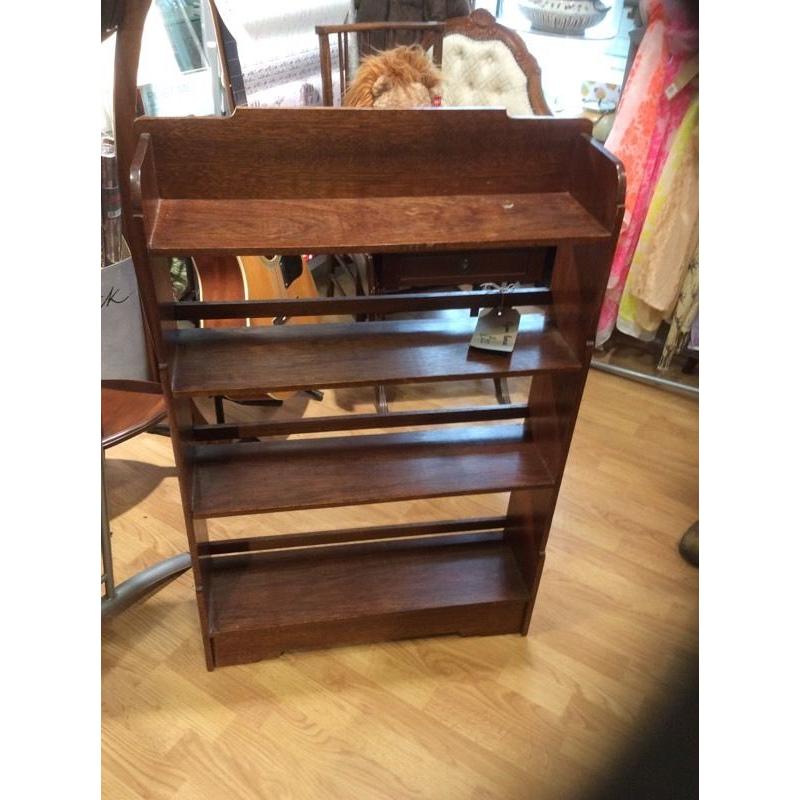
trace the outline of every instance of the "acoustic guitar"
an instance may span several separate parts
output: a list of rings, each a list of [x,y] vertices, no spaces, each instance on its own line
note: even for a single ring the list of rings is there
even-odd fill
[[[196,256],[192,259],[198,298],[202,301],[226,301],[317,298],[318,293],[305,256],[220,256]],[[200,327],[238,327],[296,323],[313,324],[321,321],[317,315],[292,318],[248,318],[201,320]],[[283,400],[293,396],[296,392],[277,392],[268,394],[272,399]]]

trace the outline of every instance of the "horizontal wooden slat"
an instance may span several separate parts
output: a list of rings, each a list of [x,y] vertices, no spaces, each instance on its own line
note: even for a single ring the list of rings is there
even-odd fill
[[[192,428],[192,438],[199,442],[227,441],[254,437],[283,436],[324,432],[386,428],[458,423],[495,421],[525,418],[529,413],[529,404],[521,403],[492,406],[475,406],[453,409],[438,409],[426,411],[403,411],[386,414],[348,414],[275,421],[197,425]]]
[[[546,314],[524,314],[514,352],[507,354],[484,351],[468,347],[476,318],[392,321],[215,329],[187,329],[167,332],[173,344],[172,386],[175,396],[248,395],[261,392],[349,386],[485,378],[513,375],[528,375],[538,371],[578,370],[582,367]]]
[[[189,450],[195,473],[192,509],[196,517],[224,516],[306,508],[316,508],[441,496],[506,491],[514,489],[552,486],[553,480],[534,442],[529,439],[524,425],[486,425],[467,428],[443,429],[391,434],[330,437],[254,443],[193,445]]]
[[[566,241],[584,243],[610,239],[611,234],[567,191],[542,194],[497,194],[452,196],[271,199],[161,199],[151,229],[149,247],[152,255],[261,254],[396,252],[422,250],[485,249],[552,245]]]
[[[203,542],[198,545],[201,556],[213,556],[249,552],[323,546],[327,545],[413,537],[428,536],[475,531],[489,531],[502,530],[506,524],[506,517],[485,518],[427,522],[363,528],[322,531],[267,536],[249,537]]]
[[[198,302],[180,302],[170,306],[172,319],[195,322],[205,319],[260,318],[338,315],[385,314],[457,309],[474,309],[495,306],[499,301],[498,291],[466,291],[462,292],[433,292],[410,294],[377,295],[366,297],[343,297],[312,299],[254,300],[235,302],[212,301]],[[552,294],[548,288],[527,288],[513,290],[507,293],[504,302],[514,306],[547,305],[552,304]]]

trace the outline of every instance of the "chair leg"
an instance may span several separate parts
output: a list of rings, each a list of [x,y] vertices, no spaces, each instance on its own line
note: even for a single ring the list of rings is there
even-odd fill
[[[225,424],[225,416],[224,411],[223,400],[222,396],[214,396],[214,404],[216,423],[219,424]]]

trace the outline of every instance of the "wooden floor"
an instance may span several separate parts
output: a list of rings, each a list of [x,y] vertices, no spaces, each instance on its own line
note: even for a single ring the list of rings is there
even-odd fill
[[[542,583],[528,637],[443,638],[285,655],[272,661],[206,672],[190,573],[108,625],[103,634],[103,797],[196,800],[336,798],[426,798],[462,800],[578,798],[582,787],[595,783],[630,740],[636,738],[683,668],[691,664],[697,648],[697,572],[679,557],[676,542],[697,516],[697,406],[695,401],[591,370],[554,521]],[[106,471],[117,580],[186,547],[170,441],[147,433],[109,451]],[[505,513],[505,494],[213,520],[209,530],[215,536],[286,532],[459,516],[491,516]],[[394,410],[493,401],[491,382],[400,387],[388,393]],[[327,390],[322,404],[297,396],[279,411],[230,407],[235,418],[302,413],[315,415],[372,410],[371,389]],[[512,381],[512,400],[525,400],[526,380]]]

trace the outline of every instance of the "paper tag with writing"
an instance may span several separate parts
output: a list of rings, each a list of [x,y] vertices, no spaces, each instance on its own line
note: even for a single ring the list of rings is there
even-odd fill
[[[695,56],[684,64],[676,75],[671,83],[666,87],[665,92],[667,99],[672,100],[699,72],[699,56]]]
[[[476,327],[469,346],[492,351],[509,352],[513,350],[520,324],[520,314],[515,308],[504,308],[500,310],[493,308],[482,311],[479,315]]]

